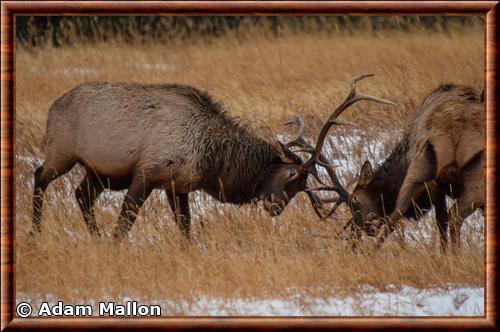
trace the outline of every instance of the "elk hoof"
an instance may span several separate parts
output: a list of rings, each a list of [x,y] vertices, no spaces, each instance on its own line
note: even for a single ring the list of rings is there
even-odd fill
[[[271,208],[271,215],[274,216],[278,216],[283,212],[283,208],[279,205],[277,204],[273,204]]]
[[[41,235],[41,226],[39,225],[35,226],[33,226],[31,230],[28,233],[30,237],[35,238]]]
[[[379,217],[379,216],[372,212],[367,215],[366,219],[371,226],[377,229],[379,229],[385,224],[384,220]]]
[[[375,228],[379,229],[383,226],[384,222],[380,219],[377,219],[372,222],[372,223]]]

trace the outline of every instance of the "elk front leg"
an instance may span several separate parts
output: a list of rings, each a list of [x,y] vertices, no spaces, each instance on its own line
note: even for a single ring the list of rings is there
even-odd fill
[[[436,172],[435,167],[428,159],[428,149],[425,148],[418,152],[410,163],[406,176],[399,191],[394,210],[389,216],[388,220],[389,227],[394,228],[398,220],[402,218],[411,205],[413,200],[415,199],[426,190],[426,182],[433,180]],[[429,146],[430,142],[426,144]]]
[[[114,238],[118,240],[122,239],[130,230],[137,216],[138,211],[150,194],[153,188],[152,184],[142,176],[135,176],[128,190],[123,203],[120,216],[118,220],[118,224],[114,232]]]
[[[343,241],[345,241],[351,244],[351,250],[355,251],[357,248],[362,236],[362,228],[356,225],[352,218],[345,225],[344,223],[342,237]]]
[[[382,224],[378,233],[375,244],[376,246],[376,248],[380,248],[385,241],[392,232],[395,229],[390,227],[389,226],[389,225],[385,223],[383,224]]]
[[[446,250],[448,243],[448,236],[447,234],[449,222],[449,216],[446,205],[446,197],[445,193],[440,189],[435,195],[433,203],[435,207],[435,216],[438,229],[440,237],[440,249],[442,254],[444,254]]]
[[[463,220],[460,216],[459,210],[457,201],[450,207],[448,212],[450,216],[450,230],[451,250],[455,255],[460,247],[460,230]]]
[[[74,193],[76,199],[82,212],[85,222],[91,234],[94,235],[100,236],[100,233],[96,223],[94,211],[94,205],[96,200],[101,193],[104,189],[99,180],[96,174],[91,171],[87,171],[86,175],[80,184],[77,188]]]
[[[173,193],[167,191],[167,195],[172,212],[173,210],[175,220],[182,232],[185,237],[189,240],[190,230],[190,213],[189,202],[187,193],[180,194],[176,194],[174,199]]]

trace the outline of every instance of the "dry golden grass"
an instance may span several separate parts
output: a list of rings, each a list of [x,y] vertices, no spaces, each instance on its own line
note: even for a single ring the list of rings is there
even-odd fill
[[[43,217],[43,234],[38,239],[30,239],[32,179],[35,161],[26,157],[43,158],[43,136],[48,107],[57,97],[77,84],[96,80],[188,83],[207,90],[224,102],[231,114],[237,116],[264,135],[284,133],[283,123],[299,111],[307,122],[307,135],[314,138],[328,113],[347,95],[350,80],[359,73],[373,73],[377,76],[358,84],[361,91],[395,101],[400,106],[396,109],[364,103],[345,113],[344,117],[359,124],[356,128],[337,128],[331,132],[341,138],[360,130],[365,143],[345,151],[347,144],[336,147],[333,155],[341,159],[348,157],[356,162],[349,167],[355,172],[363,160],[380,158],[389,152],[406,120],[427,92],[444,82],[463,83],[482,88],[484,80],[484,40],[482,31],[466,30],[455,34],[381,33],[375,38],[370,34],[340,35],[327,38],[308,35],[269,39],[258,35],[243,44],[229,37],[206,43],[166,45],[155,44],[134,46],[106,44],[32,50],[19,48],[16,55],[16,133],[17,155],[16,202],[16,291],[34,299],[50,294],[67,302],[80,302],[91,299],[119,299],[126,295],[140,299],[191,300],[203,295],[226,298],[237,297],[289,297],[298,289],[312,296],[347,295],[361,285],[370,285],[383,289],[390,285],[409,285],[417,287],[445,286],[449,284],[483,286],[485,281],[484,248],[478,241],[483,238],[481,223],[463,229],[464,252],[459,256],[439,255],[434,221],[430,218],[409,225],[413,239],[402,248],[394,235],[380,251],[373,250],[370,239],[355,253],[338,238],[341,223],[348,217],[347,211],[342,211],[336,220],[318,221],[305,196],[300,193],[280,218],[269,218],[260,207],[222,205],[203,195],[191,195],[194,218],[193,243],[185,246],[170,213],[165,197],[157,193],[149,197],[128,239],[117,245],[107,238],[97,241],[89,236],[69,187],[75,188],[82,171],[76,170],[51,184],[46,194]],[[109,235],[119,214],[120,200],[108,194],[98,200],[96,211],[98,224]],[[369,149],[376,142],[384,144],[378,154]],[[346,174],[347,182],[354,174]]]

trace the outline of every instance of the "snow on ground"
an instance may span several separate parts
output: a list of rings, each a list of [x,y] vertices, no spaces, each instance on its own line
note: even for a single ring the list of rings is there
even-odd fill
[[[264,299],[254,298],[247,299],[235,298],[226,299],[220,298],[211,298],[202,296],[190,302],[184,300],[174,301],[167,299],[148,301],[141,301],[133,297],[123,296],[121,305],[129,301],[136,301],[141,305],[159,305],[163,316],[185,315],[190,316],[484,316],[484,288],[459,288],[450,286],[445,289],[419,289],[407,286],[399,287],[388,287],[387,291],[378,291],[368,286],[363,286],[355,293],[344,298],[332,296],[321,298],[315,298],[298,294],[290,295],[287,299],[271,298]],[[42,302],[48,302],[51,306],[60,301],[53,296],[38,296],[34,304],[32,297],[25,293],[17,293],[17,303],[28,302],[35,306],[34,315],[36,315]],[[106,302],[110,299],[102,299],[72,304],[90,304],[95,308],[99,301]]]
[[[410,287],[403,287],[400,291],[392,292],[360,292],[346,298],[328,297],[326,299],[295,296],[288,300],[276,299],[254,299],[248,300],[240,299],[222,300],[202,297],[196,302],[186,307],[184,311],[185,315],[227,315],[290,316],[316,315],[321,316],[384,316],[388,315],[401,316],[480,316],[484,315],[484,290],[480,288],[466,288],[446,290],[434,289],[422,290]]]
[[[99,69],[87,67],[69,67],[56,70],[56,74],[57,74],[64,78],[82,77],[87,78],[97,78],[103,74],[103,70]],[[177,69],[175,65],[164,63],[146,63],[142,64],[134,63],[127,63],[119,65],[124,69],[131,70],[143,70],[151,72],[175,72]],[[37,73],[41,75],[44,69],[36,68],[32,68],[32,72]]]
[[[159,63],[152,63],[140,64],[134,63],[131,63],[123,65],[128,68],[132,68],[140,70],[144,70],[158,72],[164,72],[166,71],[171,72],[175,72],[176,70],[176,66],[171,64]]]

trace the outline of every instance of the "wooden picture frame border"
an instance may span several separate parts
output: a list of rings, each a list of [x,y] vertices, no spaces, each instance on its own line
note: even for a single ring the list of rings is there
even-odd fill
[[[496,196],[498,175],[497,164],[497,103],[496,99],[498,76],[497,68],[498,58],[498,38],[496,33],[498,13],[498,1],[355,1],[209,1],[175,1],[171,2],[145,1],[112,2],[100,1],[69,2],[59,1],[49,2],[37,1],[6,1],[1,4],[1,298],[1,329],[65,329],[138,328],[142,329],[189,328],[346,328],[358,329],[395,327],[404,328],[446,328],[450,329],[475,328],[494,330],[498,329],[496,296],[497,286],[497,253],[498,247],[496,219]],[[285,317],[176,317],[120,319],[112,318],[19,318],[14,316],[15,293],[14,234],[15,206],[14,169],[15,143],[14,137],[15,117],[15,15],[148,15],[329,15],[342,14],[365,15],[479,15],[485,19],[486,67],[485,77],[486,87],[487,129],[486,174],[487,182],[485,216],[486,242],[486,305],[484,317],[426,317],[420,318],[406,317]]]

